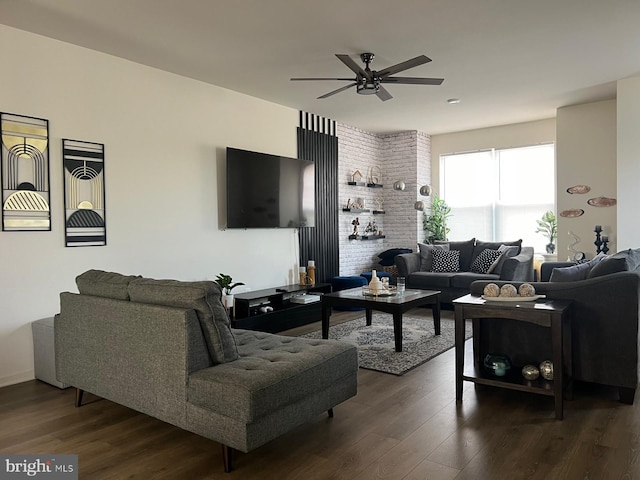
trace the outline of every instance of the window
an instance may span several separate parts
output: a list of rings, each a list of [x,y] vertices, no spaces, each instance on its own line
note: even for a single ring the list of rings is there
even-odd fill
[[[473,237],[486,241],[507,241],[523,238],[523,245],[533,246],[536,252],[544,252],[547,239],[541,234],[536,232],[537,222],[547,210],[555,211],[555,156],[553,143],[519,148],[499,149],[441,156],[441,195],[451,208],[452,214],[448,221],[450,240],[463,240]]]

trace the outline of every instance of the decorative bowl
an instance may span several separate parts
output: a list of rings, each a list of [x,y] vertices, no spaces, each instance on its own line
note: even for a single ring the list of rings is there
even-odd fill
[[[489,354],[485,356],[484,363],[485,370],[489,373],[496,376],[505,376],[511,368],[511,362],[509,357],[504,354],[497,353],[493,354]]]

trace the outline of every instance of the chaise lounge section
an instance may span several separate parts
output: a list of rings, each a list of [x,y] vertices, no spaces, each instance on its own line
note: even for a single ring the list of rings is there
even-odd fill
[[[357,348],[339,341],[306,339],[230,328],[228,318],[220,300],[221,290],[214,282],[181,282],[173,280],[157,280],[92,270],[77,277],[78,293],[63,292],[60,296],[61,308],[55,319],[56,366],[58,379],[77,388],[77,407],[82,403],[82,392],[87,391],[218,442],[222,444],[225,471],[231,471],[233,448],[247,453],[326,411],[333,417],[333,407],[357,393]]]

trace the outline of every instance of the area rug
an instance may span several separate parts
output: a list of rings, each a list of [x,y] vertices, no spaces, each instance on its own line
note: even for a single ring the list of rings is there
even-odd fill
[[[358,347],[359,364],[360,368],[369,369],[400,376],[421,365],[438,355],[454,347],[455,337],[454,327],[456,322],[451,318],[441,318],[441,335],[435,335],[432,316],[415,316],[407,315],[403,316],[403,352],[396,352],[393,330],[393,315],[377,312],[373,312],[372,326],[366,326],[366,322],[364,317],[330,327],[329,338],[336,339],[354,344]],[[321,338],[320,330],[301,335],[306,338]],[[467,321],[465,336],[470,339],[472,333],[471,326]]]

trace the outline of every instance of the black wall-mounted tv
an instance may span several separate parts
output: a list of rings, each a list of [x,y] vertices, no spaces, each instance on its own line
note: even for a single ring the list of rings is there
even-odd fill
[[[227,228],[284,228],[315,227],[315,164],[310,161],[226,147],[227,191]]]

